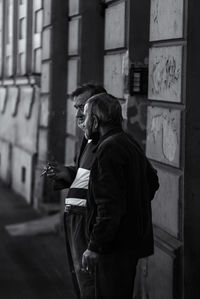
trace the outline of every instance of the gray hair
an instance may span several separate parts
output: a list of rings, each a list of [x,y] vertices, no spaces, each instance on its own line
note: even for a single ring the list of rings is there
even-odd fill
[[[113,96],[110,94],[105,93],[102,93],[95,95],[88,99],[86,103],[89,105],[90,109],[92,115],[96,115],[99,121],[101,126],[109,125],[110,126],[117,127],[121,127],[123,119],[121,106],[117,98]]]
[[[103,86],[90,83],[87,83],[82,85],[72,92],[72,97],[76,97],[86,92],[90,92],[90,97],[97,94],[102,93],[106,93],[106,91],[104,87]]]

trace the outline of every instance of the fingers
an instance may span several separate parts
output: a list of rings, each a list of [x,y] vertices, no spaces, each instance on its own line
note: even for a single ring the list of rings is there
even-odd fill
[[[50,166],[47,164],[47,166],[43,168],[41,175],[41,176],[45,175],[49,178],[54,178],[56,175],[56,167]]]
[[[87,273],[93,274],[95,271],[95,269],[97,262],[96,258],[95,258],[89,254],[88,255],[87,251],[83,254],[82,259],[82,270],[85,272],[89,272]]]
[[[89,263],[89,261],[86,256],[83,255],[82,258],[82,267],[81,271],[87,273],[92,274],[91,267],[90,268],[88,261]]]
[[[51,179],[55,179],[56,177],[56,173],[53,171],[49,172],[47,172],[47,177]]]
[[[85,254],[83,254],[82,259],[82,265],[83,271],[87,271],[88,269],[88,265],[87,260]]]
[[[53,160],[53,162],[49,161],[47,164],[47,167],[52,167],[50,168],[57,167],[58,166],[58,162],[54,162]]]

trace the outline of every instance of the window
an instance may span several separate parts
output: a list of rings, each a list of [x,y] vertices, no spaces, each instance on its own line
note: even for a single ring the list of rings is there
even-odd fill
[[[27,0],[22,0],[24,1],[18,0],[18,15],[17,26],[18,30],[17,35],[17,73],[18,75],[22,75],[26,74],[26,66],[27,46]]]
[[[13,74],[13,36],[14,22],[13,24],[14,18],[14,4],[13,0],[9,0],[5,1],[5,7],[6,15],[7,17],[5,19],[5,75],[8,76],[12,76]]]
[[[33,47],[32,45],[33,53],[33,60],[32,69],[34,73],[40,73],[41,71],[41,45],[42,47],[41,39],[41,35],[43,23],[43,1],[41,0],[36,0],[34,1],[33,2],[33,42],[32,40]]]
[[[41,48],[42,44],[41,39],[43,24],[43,0],[0,0],[0,77],[5,76],[3,77],[23,76],[32,73],[41,73]]]

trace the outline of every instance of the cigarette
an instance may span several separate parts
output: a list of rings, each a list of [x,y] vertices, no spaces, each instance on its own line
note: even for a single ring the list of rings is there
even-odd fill
[[[42,176],[46,174],[47,173],[47,169],[43,171],[40,176]]]
[[[52,168],[52,166],[47,166],[42,172],[40,176],[42,176],[46,174],[48,170],[51,170]]]
[[[41,174],[41,176],[45,175],[47,172],[51,167],[47,166],[46,169],[45,167]]]

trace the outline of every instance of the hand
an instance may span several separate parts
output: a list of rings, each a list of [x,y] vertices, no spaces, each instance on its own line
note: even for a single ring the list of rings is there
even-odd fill
[[[46,174],[46,176],[50,179],[55,180],[59,180],[61,179],[66,180],[68,176],[67,168],[65,166],[61,165],[56,162],[49,162],[44,168],[42,172],[42,175]]]
[[[49,175],[47,174],[53,173],[53,171],[50,165],[49,166],[49,162],[46,166],[44,166],[41,172],[41,175],[39,176]]]
[[[82,264],[83,270],[90,273],[94,273],[95,267],[99,261],[99,254],[90,250],[87,249],[83,254],[82,259]]]

